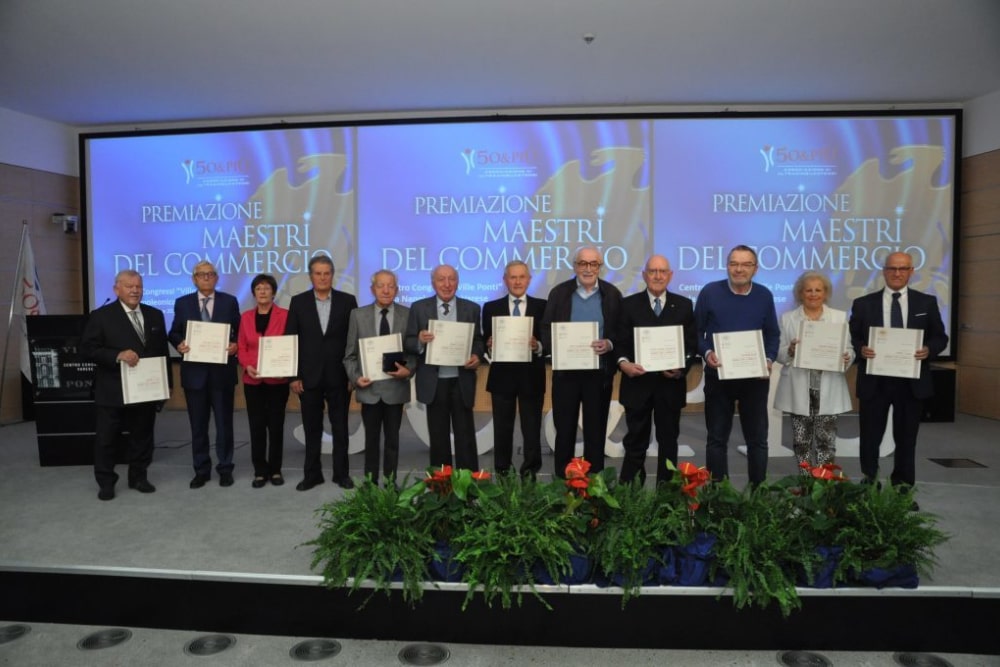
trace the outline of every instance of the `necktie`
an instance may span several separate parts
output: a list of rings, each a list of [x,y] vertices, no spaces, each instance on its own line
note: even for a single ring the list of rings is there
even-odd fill
[[[139,337],[143,344],[145,344],[145,338],[143,329],[142,325],[139,320],[137,309],[130,312],[133,325]]]
[[[890,326],[894,328],[903,328],[904,326],[901,306],[900,301],[901,294],[895,291],[892,295],[892,301],[890,311]]]
[[[521,316],[520,305],[521,301],[520,297],[514,300],[514,308],[512,314],[514,316]]]
[[[450,304],[446,302],[442,304],[443,312],[446,317],[449,314],[450,310]]]
[[[659,316],[661,314],[662,310],[661,302],[659,297],[655,297],[653,310],[655,315]]]
[[[390,335],[390,327],[387,318],[388,309],[384,308],[380,310],[381,316],[379,330],[379,335],[381,336]]]
[[[201,311],[200,312],[202,321],[211,321],[211,316],[208,310],[208,303],[212,297],[202,297],[201,301],[202,301]]]

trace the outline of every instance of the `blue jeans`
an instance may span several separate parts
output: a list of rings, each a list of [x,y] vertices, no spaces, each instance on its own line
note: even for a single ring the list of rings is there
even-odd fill
[[[727,448],[732,426],[734,411],[738,409],[742,431],[747,451],[749,481],[753,484],[762,483],[766,476],[768,456],[768,413],[767,402],[770,380],[758,378],[720,381],[717,372],[711,369],[705,369],[705,416],[707,432],[706,464],[716,482],[729,476]]]

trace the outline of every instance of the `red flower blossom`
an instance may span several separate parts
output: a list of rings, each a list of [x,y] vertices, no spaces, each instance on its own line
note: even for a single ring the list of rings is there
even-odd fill
[[[572,459],[567,465],[565,469],[565,474],[567,479],[586,478],[591,467],[591,463],[582,457],[578,457]]]
[[[476,471],[472,473],[472,479],[479,481],[485,481],[491,479],[491,475],[488,471],[480,470],[481,471]]]

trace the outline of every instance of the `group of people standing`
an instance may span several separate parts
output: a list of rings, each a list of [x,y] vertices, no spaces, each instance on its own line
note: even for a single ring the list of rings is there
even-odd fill
[[[892,408],[895,460],[891,483],[912,486],[915,482],[914,455],[922,402],[932,392],[927,361],[942,352],[948,341],[935,298],[907,287],[915,267],[908,253],[889,254],[883,268],[886,289],[855,299],[849,319],[850,342],[843,350],[841,373],[793,368],[800,321],[846,322],[849,315],[826,305],[833,289],[828,277],[809,270],[793,286],[797,307],[777,318],[772,292],[753,280],[758,270],[756,251],[741,244],[728,253],[727,278],[704,285],[696,302],[667,290],[673,275],[667,257],[652,254],[641,269],[646,289],[627,297],[601,277],[602,258],[598,248],[580,247],[573,259],[574,277],[551,288],[547,300],[526,295],[532,279],[529,265],[515,260],[504,267],[505,296],[482,305],[458,296],[459,276],[455,267],[440,264],[430,273],[434,295],[404,306],[396,302],[398,282],[391,270],[377,271],[371,278],[372,303],[360,308],[354,296],[333,288],[334,266],[329,256],[315,256],[308,265],[312,288],[292,297],[287,310],[275,304],[276,279],[263,273],[252,280],[254,307],[241,314],[235,296],[214,290],[219,276],[210,262],[199,262],[191,276],[197,291],[176,299],[174,321],[167,331],[161,310],[142,304],[142,277],[134,271],[120,271],[113,286],[118,300],[92,312],[81,341],[82,352],[96,363],[97,434],[94,471],[103,501],[115,497],[114,449],[119,432],[128,432],[128,486],[146,494],[155,491],[146,474],[152,455],[156,403],[123,404],[119,364],[135,365],[141,357],[167,356],[167,342],[184,355],[188,320],[229,323],[231,335],[226,365],[181,361],[180,376],[191,426],[194,474],[190,488],[202,488],[213,476],[208,423],[214,417],[216,470],[221,487],[233,485],[233,406],[238,367],[242,366],[254,472],[252,487],[282,484],[284,414],[290,392],[299,396],[305,439],[304,477],[295,488],[304,492],[324,482],[320,453],[326,412],[333,440],[332,481],[344,489],[353,487],[348,464],[348,408],[352,389],[360,405],[365,432],[364,476],[368,482],[395,484],[403,408],[411,399],[411,377],[427,416],[431,464],[479,469],[474,410],[478,366],[490,362],[486,388],[491,393],[495,472],[514,474],[513,447],[515,416],[520,415],[523,458],[517,473],[532,478],[542,469],[541,436],[547,357],[552,351],[554,322],[596,322],[598,335],[590,345],[599,362],[593,370],[552,370],[551,404],[555,431],[553,475],[561,478],[575,451],[578,427],[582,427],[584,455],[594,472],[602,470],[614,376],[622,371],[619,395],[627,425],[620,479],[645,481],[645,460],[654,425],[658,447],[657,483],[671,479],[666,461],[677,462],[681,410],[686,404],[688,371],[703,359],[705,381],[706,465],[715,480],[728,476],[728,442],[737,413],[747,449],[749,483],[762,483],[767,471],[769,374],[774,360],[784,365],[773,406],[792,415],[794,455],[812,467],[832,462],[835,454],[836,416],[852,409],[844,371],[857,361],[862,473],[869,482],[877,479],[879,448]],[[876,354],[868,344],[869,327],[922,328],[924,344],[913,355],[921,363],[918,380],[868,374],[865,366]],[[722,379],[714,334],[760,330],[767,368],[760,378]],[[635,327],[681,326],[685,353],[682,367],[648,372],[637,360],[633,342]],[[431,320],[472,323],[473,334],[468,358],[459,366],[427,364],[427,346],[435,339]],[[491,361],[494,316],[533,317],[527,362]],[[297,335],[299,371],[293,378],[261,378],[255,367],[262,336]],[[377,382],[363,375],[359,340],[391,334],[401,336],[403,351]]]

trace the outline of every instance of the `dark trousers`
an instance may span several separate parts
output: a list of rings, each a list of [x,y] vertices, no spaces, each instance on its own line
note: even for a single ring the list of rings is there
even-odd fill
[[[451,432],[454,431],[455,453],[455,467],[463,469],[478,470],[478,458],[474,419],[471,407],[466,407],[461,394],[458,378],[438,379],[434,400],[426,406],[430,446],[430,466],[452,465],[451,444]]]
[[[214,418],[216,430],[215,437],[215,447],[217,462],[216,469],[218,473],[231,473],[233,469],[234,436],[233,432],[234,386],[227,383],[222,386],[216,386],[210,381],[201,389],[184,389],[192,437],[192,452],[193,466],[196,474],[206,478],[210,477],[212,466],[209,437],[209,424],[210,416]]]
[[[878,390],[869,398],[859,401],[860,457],[861,470],[866,479],[874,481],[878,477],[879,459],[879,449],[887,425],[889,409],[892,408],[892,433],[895,444],[893,469],[890,479],[893,485],[903,484],[913,486],[915,482],[915,456],[916,442],[924,403],[913,396],[910,380],[901,378],[879,377]]]
[[[281,474],[283,459],[283,441],[286,404],[289,396],[289,383],[274,384],[263,383],[259,384],[244,384],[246,407],[250,434],[251,454],[255,477],[268,477]]]
[[[523,393],[511,394],[495,392],[491,394],[494,443],[494,469],[499,474],[508,473],[512,467],[514,426],[515,416],[519,411],[523,450],[523,460],[520,470],[520,475],[535,475],[541,470],[541,425],[544,395],[533,392],[529,394]]]
[[[325,405],[329,417],[333,447],[333,480],[349,479],[348,444],[348,420],[349,397],[346,382],[334,386],[305,389],[300,396],[301,414],[305,438],[305,446],[304,477],[306,481],[320,482],[324,480],[321,461],[321,449],[323,433],[323,418]]]
[[[376,484],[379,480],[380,446],[380,434],[384,442],[383,476],[388,479],[395,480],[398,466],[399,436],[403,412],[403,404],[388,404],[381,400],[373,404],[361,403],[361,413],[365,434],[364,475]]]
[[[766,477],[768,458],[768,413],[767,400],[770,380],[754,378],[722,381],[713,369],[705,369],[705,417],[708,436],[706,450],[706,464],[714,480],[718,481],[729,476],[727,447],[732,427],[734,410],[738,409],[742,432],[747,449],[749,481],[753,484],[762,483]]]
[[[552,407],[556,438],[554,449],[554,475],[558,478],[565,478],[565,467],[574,456],[579,415],[582,406],[584,449],[584,458],[591,463],[591,472],[598,472],[604,469],[604,453],[608,418],[612,389],[611,379],[601,370],[587,371],[555,371],[552,377]]]
[[[680,417],[681,407],[667,390],[659,390],[651,393],[641,405],[626,408],[625,412],[627,432],[623,440],[624,454],[620,475],[621,482],[630,482],[637,478],[643,483],[646,477],[645,462],[653,424],[655,420],[658,449],[656,475],[657,483],[669,481],[674,473],[666,467],[667,459],[676,466],[678,454],[678,438],[680,430]]]
[[[128,431],[126,460],[128,464],[128,480],[131,485],[147,479],[147,470],[152,460],[154,445],[155,403],[150,402],[121,406],[96,406],[96,431],[94,461],[95,478],[100,488],[113,488],[119,476],[114,472],[116,453],[116,444],[121,431]]]

